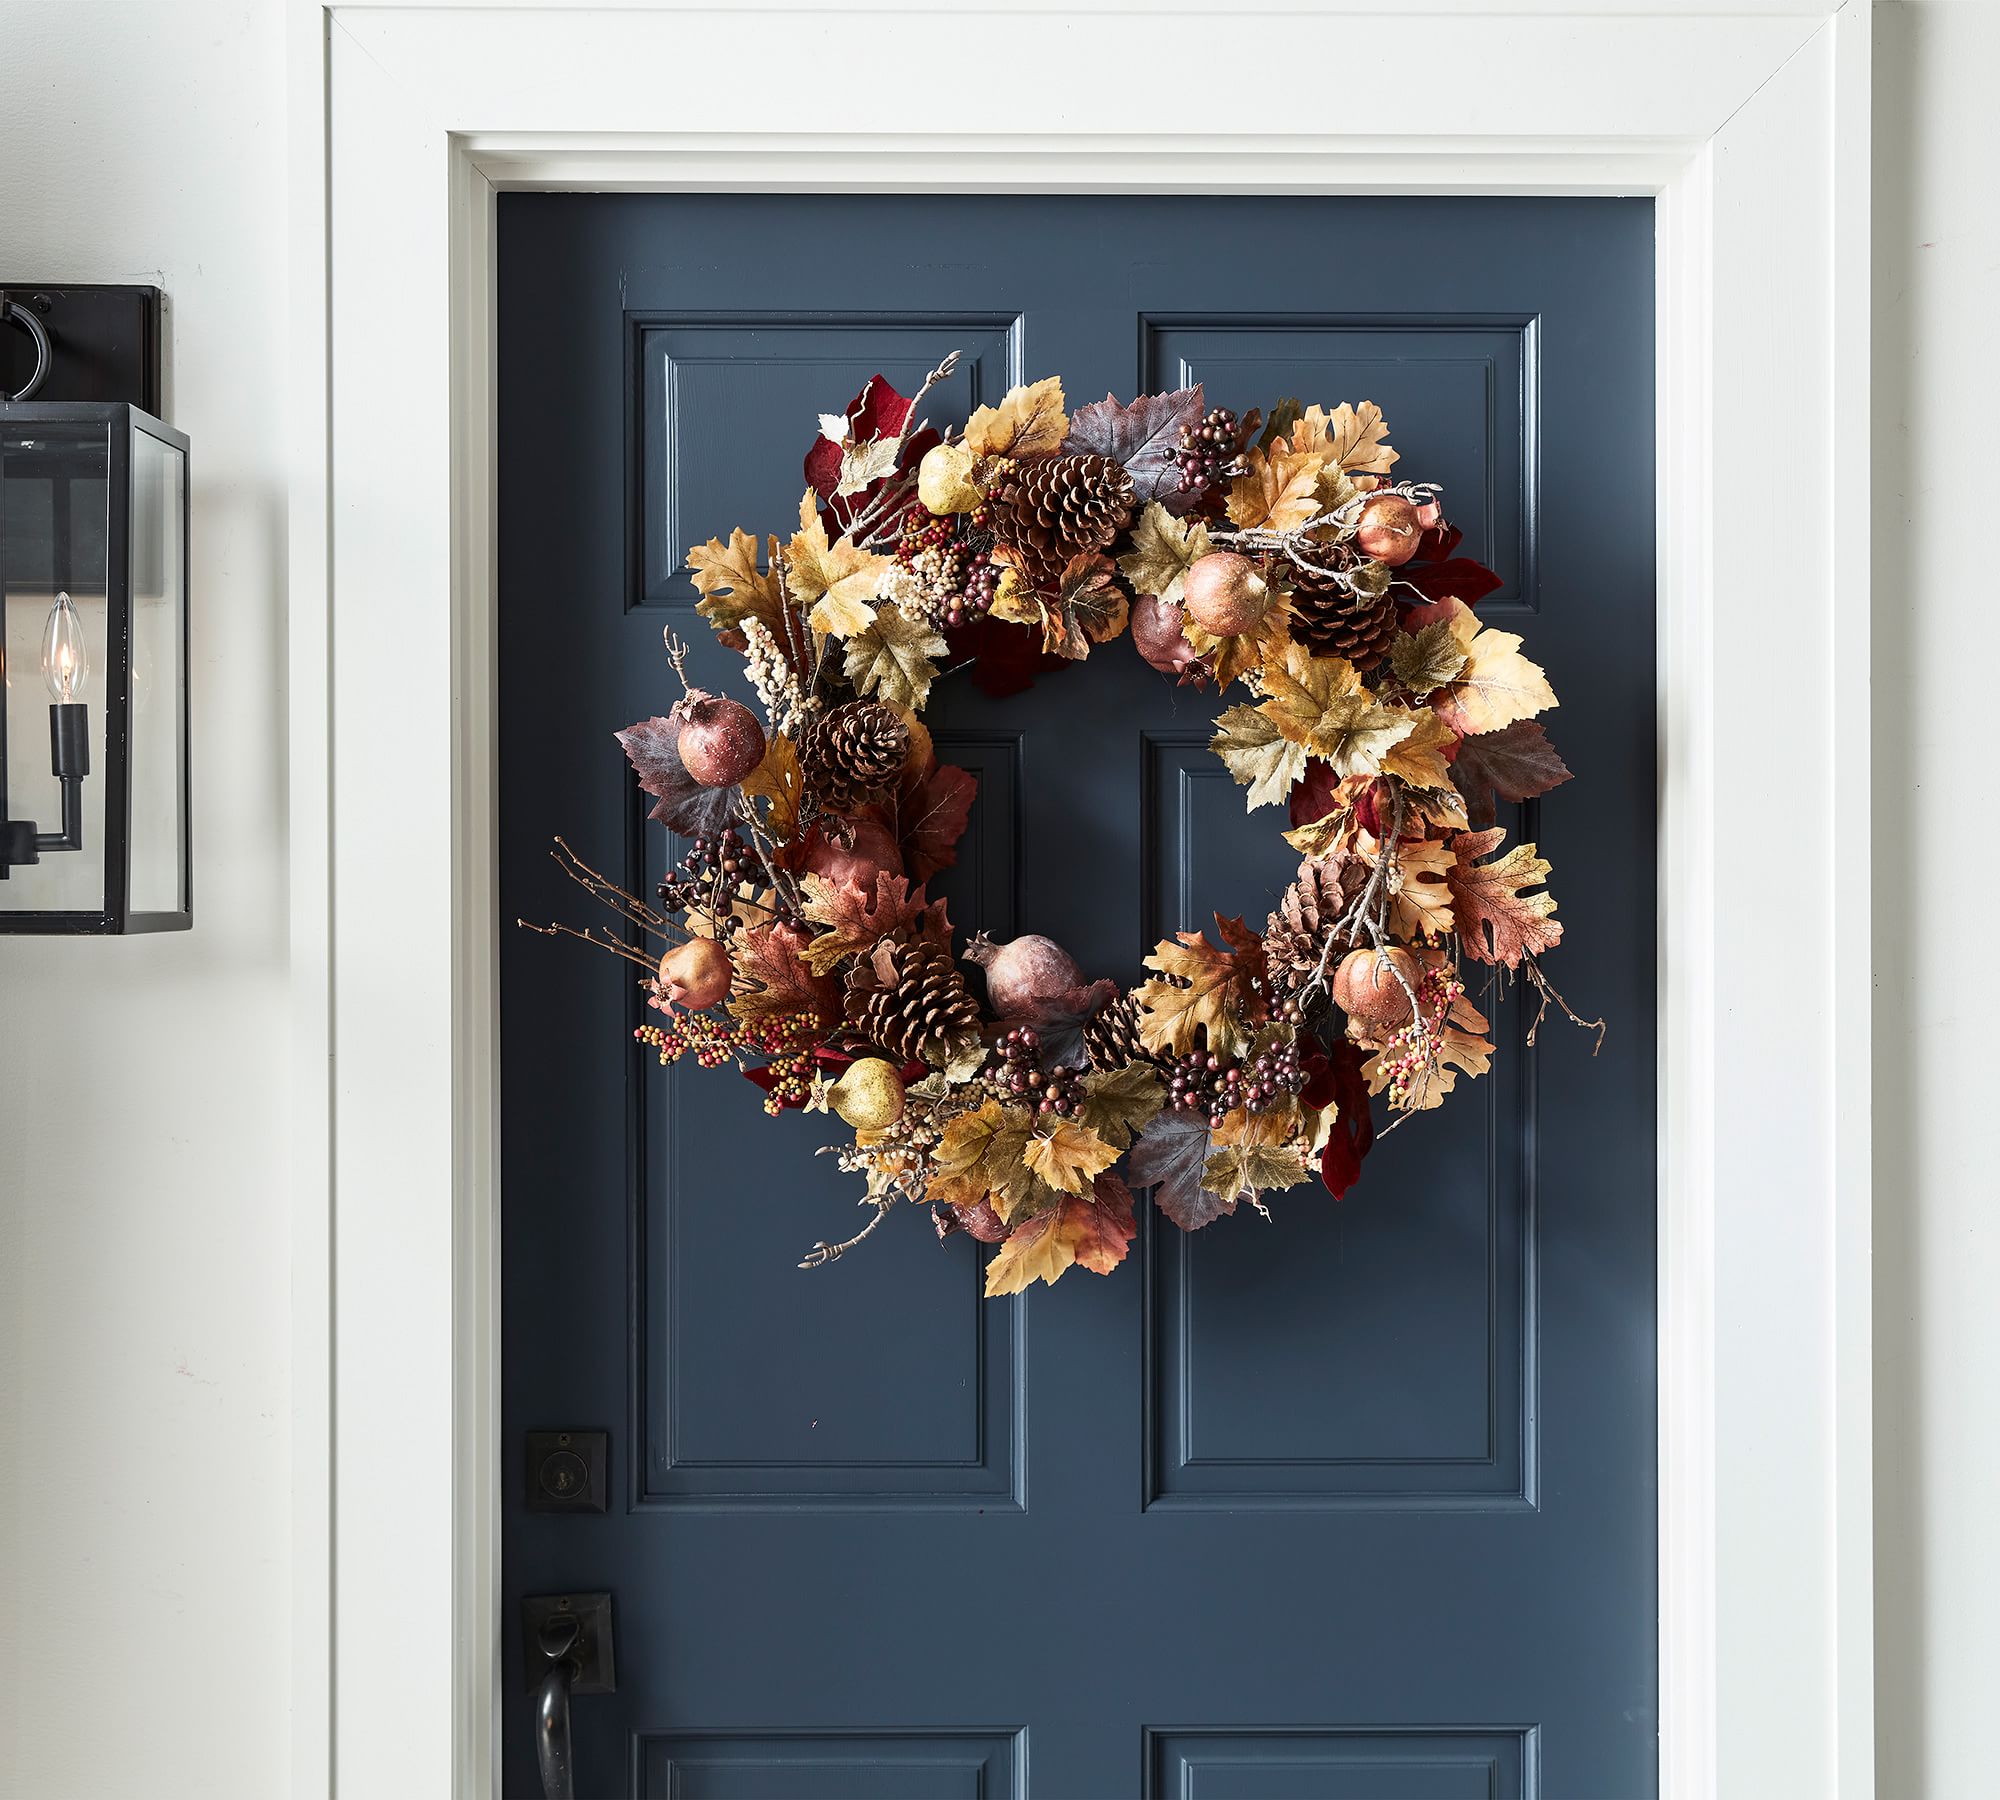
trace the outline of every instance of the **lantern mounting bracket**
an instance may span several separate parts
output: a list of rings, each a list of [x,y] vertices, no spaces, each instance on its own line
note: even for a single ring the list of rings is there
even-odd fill
[[[37,283],[0,279],[0,400],[126,403],[161,417],[161,290],[153,286]]]

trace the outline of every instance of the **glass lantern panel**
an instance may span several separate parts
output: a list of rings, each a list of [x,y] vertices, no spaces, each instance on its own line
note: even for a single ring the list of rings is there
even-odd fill
[[[14,865],[0,879],[0,911],[97,914],[105,908],[107,677],[115,659],[107,628],[109,427],[103,423],[0,424],[0,686],[0,818],[33,822],[38,833],[57,834],[62,828],[61,790],[51,767],[51,677],[87,706],[89,770],[82,784],[82,849],[43,851],[38,862]],[[45,650],[61,659],[75,656],[79,632],[81,656],[74,666],[45,669]],[[75,614],[50,630],[65,593]]]
[[[186,642],[185,453],[135,426],[132,438],[130,540],[131,567],[130,906],[134,913],[184,911],[187,906],[184,843],[186,828],[185,710],[187,685],[182,661]]]

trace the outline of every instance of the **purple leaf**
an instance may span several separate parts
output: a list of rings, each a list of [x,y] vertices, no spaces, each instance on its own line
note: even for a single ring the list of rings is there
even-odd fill
[[[1537,797],[1572,777],[1537,720],[1517,721],[1498,731],[1464,738],[1452,767],[1453,781],[1467,804],[1468,824],[1476,830],[1492,825],[1495,817],[1494,792],[1512,803]]]
[[[654,716],[615,734],[639,778],[641,790],[657,798],[649,816],[685,837],[720,834],[736,819],[737,788],[708,788],[695,781],[685,768],[676,746],[683,722],[670,716]]]
[[[1210,1150],[1210,1128],[1202,1114],[1168,1109],[1160,1112],[1144,1127],[1132,1149],[1129,1166],[1133,1183],[1152,1187],[1154,1203],[1183,1231],[1194,1231],[1235,1210],[1236,1198],[1217,1195],[1202,1188],[1202,1177]]]
[[[1112,396],[1079,408],[1073,416],[1063,451],[1068,454],[1099,454],[1120,463],[1132,478],[1140,504],[1180,491],[1180,472],[1174,456],[1183,429],[1198,426],[1204,413],[1203,390],[1199,384],[1169,393],[1140,396],[1125,407]]]

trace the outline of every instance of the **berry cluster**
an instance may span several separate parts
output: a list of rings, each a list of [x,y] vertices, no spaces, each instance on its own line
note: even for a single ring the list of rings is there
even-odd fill
[[[648,1002],[666,1016],[666,1024],[636,1027],[634,1039],[655,1051],[661,1066],[671,1066],[691,1054],[699,1068],[712,1069],[735,1060],[765,1058],[771,1077],[763,1110],[774,1116],[789,1106],[802,1106],[809,1096],[815,1067],[814,1046],[824,1022],[807,1015],[773,1016],[743,1021],[709,1012],[685,1010],[657,1001]]]
[[[1244,1091],[1246,1103],[1252,1111],[1266,1111],[1282,1097],[1296,1096],[1305,1085],[1306,1074],[1299,1044],[1295,1037],[1260,1051],[1250,1062]]]
[[[1082,1104],[1081,1072],[1073,1069],[1042,1070],[1039,1066],[1040,1039],[1032,1027],[1018,1026],[1007,1031],[1000,1040],[1000,1068],[997,1078],[1001,1086],[1010,1094],[1033,1106],[1038,1113],[1074,1118]]]
[[[1467,992],[1449,964],[1440,963],[1426,966],[1415,984],[1419,1006],[1416,1017],[1395,1034],[1379,1055],[1379,1068],[1388,1078],[1388,1093],[1392,1109],[1404,1106],[1417,1085],[1433,1065],[1437,1043],[1452,1005]]]
[[[972,561],[962,591],[946,602],[943,623],[952,630],[978,622],[988,615],[996,597],[1000,571],[988,556],[981,556]]]
[[[711,1069],[732,1061],[739,1052],[739,1037],[735,1021],[704,1012],[662,1008],[668,1019],[667,1025],[642,1025],[634,1031],[635,1040],[655,1050],[661,1066],[670,1066],[692,1053],[698,1067]]]
[[[696,835],[677,868],[656,889],[659,900],[671,912],[684,912],[694,907],[712,912],[718,917],[725,932],[733,930],[738,921],[731,914],[731,907],[745,881],[754,874],[757,864],[736,828],[731,827],[718,835]]]
[[[1179,470],[1182,491],[1195,491],[1211,486],[1229,474],[1238,457],[1240,422],[1232,409],[1216,408],[1206,413],[1199,425],[1184,428],[1174,454]]]
[[[1175,1111],[1204,1113],[1211,1128],[1218,1127],[1229,1112],[1248,1103],[1245,1073],[1241,1065],[1210,1052],[1192,1051],[1176,1058],[1167,1065],[1167,1106]]]

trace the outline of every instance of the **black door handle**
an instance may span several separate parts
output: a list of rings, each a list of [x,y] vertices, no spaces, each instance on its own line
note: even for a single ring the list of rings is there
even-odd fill
[[[570,1713],[571,1687],[578,1671],[575,1654],[581,1627],[577,1617],[565,1615],[547,1619],[537,1631],[536,1644],[547,1662],[536,1691],[534,1722],[537,1757],[545,1800],[574,1800]]]

